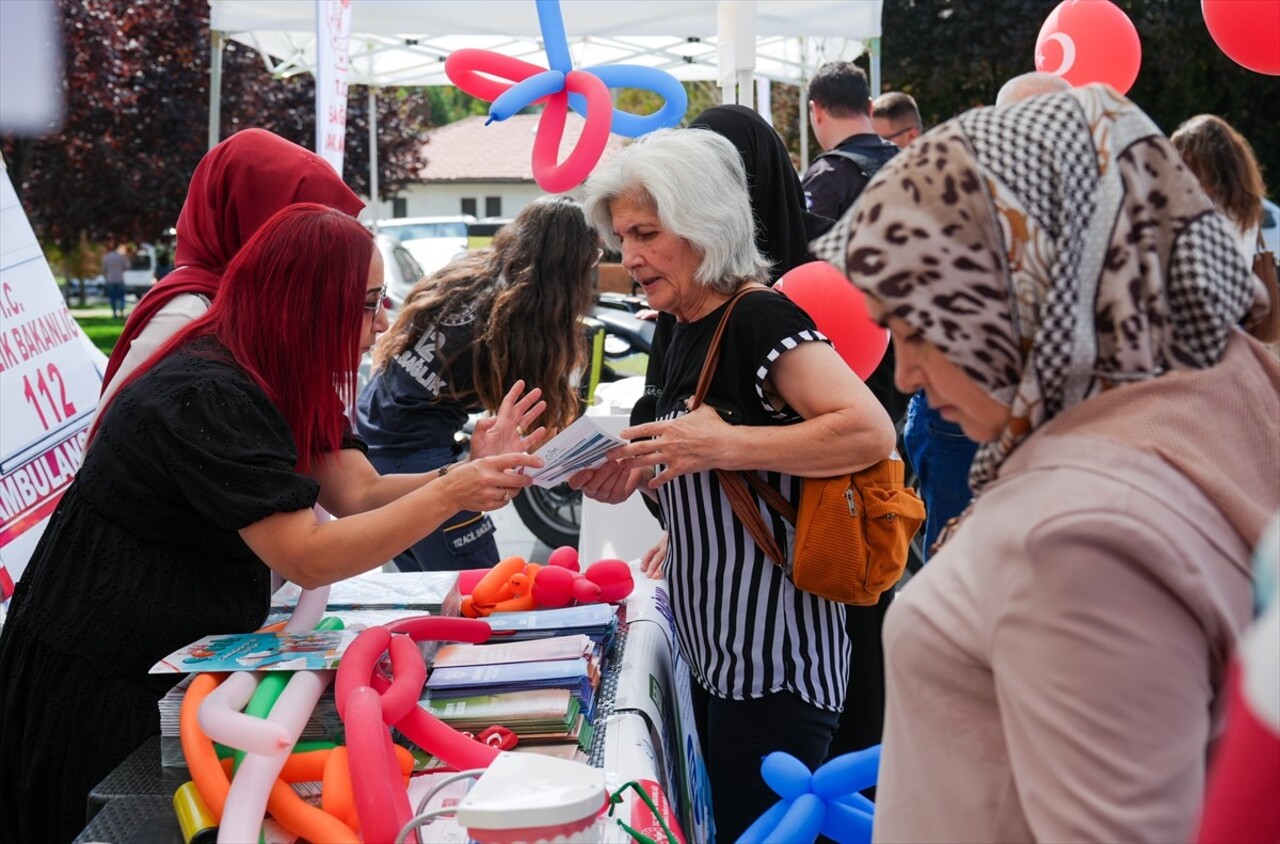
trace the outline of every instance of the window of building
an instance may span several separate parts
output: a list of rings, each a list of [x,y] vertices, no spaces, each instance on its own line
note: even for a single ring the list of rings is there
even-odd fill
[[[392,218],[402,218],[407,217],[407,199],[398,197],[392,199]]]
[[[498,217],[502,216],[502,198],[490,196],[485,198],[485,215],[488,217]]]
[[[476,216],[477,212],[477,200],[473,197],[465,197],[461,199],[461,213],[467,215]]]

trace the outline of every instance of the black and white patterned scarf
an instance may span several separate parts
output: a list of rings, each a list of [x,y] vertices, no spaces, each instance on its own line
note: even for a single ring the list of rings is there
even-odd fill
[[[1229,229],[1168,141],[1144,112],[1106,86],[1089,86],[1008,106],[972,110],[921,137],[886,165],[832,232],[812,244],[814,254],[843,270],[854,284],[916,330],[1012,412],[999,439],[981,445],[969,480],[975,494],[995,476],[1003,460],[1035,429],[1065,409],[1104,391],[1178,370],[1207,368],[1220,361],[1230,332],[1251,306],[1257,287]]]

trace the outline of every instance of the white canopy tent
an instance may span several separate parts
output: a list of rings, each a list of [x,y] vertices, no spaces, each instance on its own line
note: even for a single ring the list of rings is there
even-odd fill
[[[574,65],[637,64],[659,68],[682,80],[714,80],[722,87],[724,101],[752,105],[753,78],[803,85],[822,62],[853,58],[870,49],[872,93],[878,93],[882,0],[561,0],[562,15]],[[371,102],[377,87],[451,85],[443,70],[446,57],[459,48],[489,49],[542,66],[547,64],[534,0],[352,0],[349,84],[370,86]],[[260,51],[270,72],[281,78],[314,70],[316,57],[316,0],[208,0],[213,41],[209,125],[210,146],[218,141],[222,47],[228,38]]]

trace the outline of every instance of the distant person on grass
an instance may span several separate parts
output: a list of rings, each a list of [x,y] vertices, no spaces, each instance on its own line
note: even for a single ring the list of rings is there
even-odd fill
[[[115,246],[109,243],[109,247],[103,258],[103,270],[106,292],[112,312],[112,318],[123,319],[125,314],[125,285],[124,274],[129,266],[129,258],[127,252],[127,247],[123,244]]]

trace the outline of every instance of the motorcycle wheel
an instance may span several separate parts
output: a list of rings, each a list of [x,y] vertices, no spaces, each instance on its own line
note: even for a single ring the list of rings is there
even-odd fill
[[[550,489],[534,486],[525,489],[513,499],[513,504],[523,523],[538,540],[552,549],[563,546],[578,547],[581,520],[582,494],[569,488],[568,484],[562,484]]]

